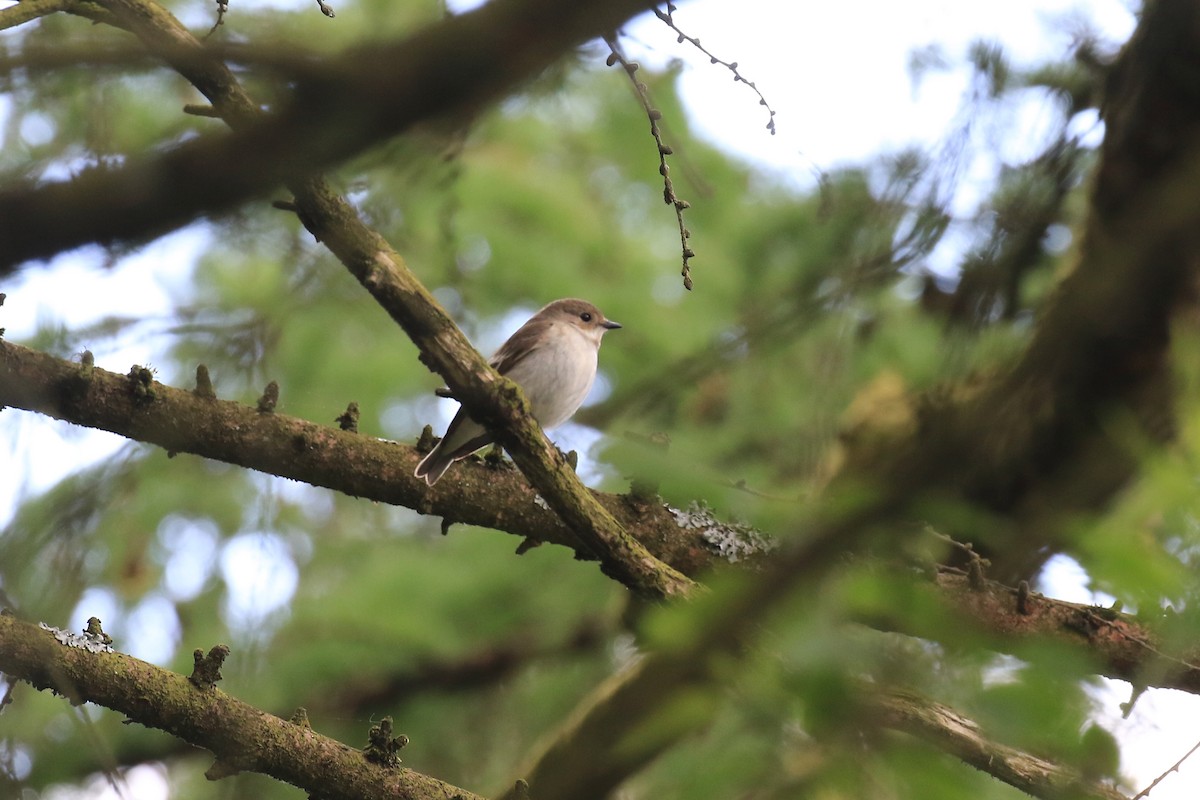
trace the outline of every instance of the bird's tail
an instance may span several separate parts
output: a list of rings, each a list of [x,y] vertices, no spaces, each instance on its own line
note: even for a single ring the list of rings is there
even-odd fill
[[[453,454],[446,453],[440,441],[419,463],[414,471],[414,476],[422,479],[430,486],[434,485],[442,476],[455,460]]]

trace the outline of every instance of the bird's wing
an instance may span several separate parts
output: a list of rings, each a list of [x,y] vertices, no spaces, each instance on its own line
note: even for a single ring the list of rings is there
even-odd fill
[[[442,459],[448,462],[454,461],[469,455],[494,440],[493,436],[468,416],[465,408],[460,408],[448,427],[438,446],[439,450],[443,451]]]
[[[514,333],[495,353],[487,362],[502,375],[506,374],[517,364],[540,348],[538,342],[541,337],[541,332],[546,329],[540,325],[532,325],[528,322]],[[434,391],[437,396],[452,399],[456,399],[449,389],[444,386]],[[448,429],[447,436],[451,433]]]
[[[546,329],[543,325],[531,325],[527,323],[510,337],[497,351],[488,362],[502,375],[509,373],[515,365],[527,358],[531,354],[540,348],[539,344]]]
[[[470,455],[480,449],[494,442],[495,438],[491,433],[485,431],[444,454],[444,459],[448,462],[458,461]]]

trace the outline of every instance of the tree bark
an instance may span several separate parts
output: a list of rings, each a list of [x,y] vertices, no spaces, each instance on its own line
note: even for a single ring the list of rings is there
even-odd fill
[[[409,769],[372,764],[364,753],[316,733],[307,724],[280,719],[239,701],[211,685],[220,674],[210,666],[207,679],[199,668],[191,679],[117,652],[96,652],[83,646],[63,644],[50,632],[5,614],[0,615],[0,671],[40,688],[58,693],[74,704],[92,702],[120,712],[136,723],[162,730],[214,753],[217,758],[207,775],[211,780],[245,771],[261,772],[304,789],[312,795],[335,800],[361,800],[365,797],[385,797],[409,800],[483,800],[480,796]]]

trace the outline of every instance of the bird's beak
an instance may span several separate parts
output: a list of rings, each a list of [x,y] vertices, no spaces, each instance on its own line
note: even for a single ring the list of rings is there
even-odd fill
[[[622,328],[623,326],[621,324],[611,320],[606,320],[601,323],[602,327],[609,330]]]

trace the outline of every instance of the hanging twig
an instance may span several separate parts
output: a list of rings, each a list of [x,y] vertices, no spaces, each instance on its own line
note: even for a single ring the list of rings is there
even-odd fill
[[[224,24],[224,17],[228,10],[228,4],[229,0],[216,0],[217,10],[217,17],[212,27],[204,37],[206,40],[214,34],[218,28]]]
[[[673,19],[673,13],[676,9],[675,4],[668,2],[666,13],[655,7],[654,12],[657,17],[677,33],[677,43],[688,42],[711,60],[711,64],[719,64],[727,68],[733,75],[735,82],[744,83],[759,96],[759,104],[768,110],[769,118],[766,128],[773,136],[776,132],[774,117],[776,112],[772,109],[765,97],[753,81],[749,81],[741,75],[738,69],[738,62],[728,62],[716,56],[702,45],[699,38],[690,36],[683,32],[676,24]]]
[[[604,37],[611,52],[606,62],[610,66],[620,63],[629,78],[650,122],[650,130],[657,146],[660,162],[659,171],[663,178],[664,186],[663,196],[664,202],[675,209],[680,236],[682,259],[681,273],[685,288],[690,291],[693,287],[690,271],[690,260],[695,254],[689,244],[690,232],[684,224],[683,211],[691,205],[676,195],[666,158],[674,153],[672,148],[663,142],[659,123],[663,114],[650,103],[647,84],[637,79],[636,73],[640,67],[638,63],[625,58],[621,51],[614,35]]]

